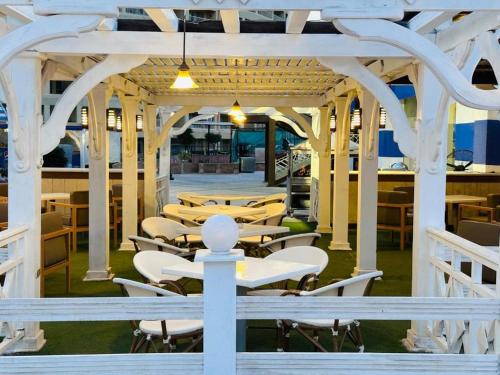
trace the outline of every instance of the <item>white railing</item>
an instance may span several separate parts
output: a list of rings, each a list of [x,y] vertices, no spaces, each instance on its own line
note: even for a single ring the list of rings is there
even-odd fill
[[[431,272],[429,280],[429,288],[435,297],[456,298],[471,300],[478,304],[477,310],[482,299],[500,299],[500,284],[499,280],[500,266],[500,252],[494,251],[464,239],[450,232],[429,228],[427,234],[429,239]],[[469,354],[492,353],[500,349],[500,327],[498,319],[469,321],[464,319],[454,320],[448,318],[434,321],[429,324],[429,333],[445,353],[457,353],[464,352]],[[483,284],[483,276],[484,266],[496,272],[496,284]],[[462,271],[463,264],[470,264],[470,274]],[[500,315],[500,309],[497,313],[497,319]]]
[[[25,226],[20,227],[0,232],[0,281],[3,280],[0,284],[0,302],[6,301],[18,296],[17,293],[16,286],[22,285],[23,259],[26,245],[25,236],[29,227]],[[16,313],[8,316],[3,316],[0,320],[0,354],[8,352],[10,348],[24,336],[22,326],[16,316]],[[12,321],[14,317],[17,321]]]
[[[402,297],[264,297],[235,297],[236,288],[234,275],[236,256],[222,254],[208,255],[205,260],[204,293],[201,297],[134,298],[129,297],[28,299],[10,298],[0,299],[0,321],[15,319],[22,322],[151,320],[170,319],[204,319],[204,353],[184,354],[146,354],[47,356],[0,356],[0,374],[19,374],[34,373],[38,375],[51,374],[118,374],[123,375],[147,373],[233,375],[265,374],[269,373],[290,375],[311,373],[344,375],[379,374],[455,374],[498,374],[500,349],[496,347],[496,354],[428,354],[424,355],[379,353],[236,353],[235,320],[274,319],[354,319],[377,320],[464,321],[478,325],[484,322],[494,322],[498,325],[500,302],[499,298],[458,298],[445,296],[420,298]]]

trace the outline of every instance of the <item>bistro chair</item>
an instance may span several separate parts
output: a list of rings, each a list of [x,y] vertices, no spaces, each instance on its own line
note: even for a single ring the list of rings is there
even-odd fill
[[[296,246],[277,251],[264,258],[267,260],[272,260],[299,263],[318,266],[320,270],[315,273],[305,275],[301,277],[297,277],[289,279],[298,283],[294,290],[310,290],[315,289],[319,280],[319,277],[328,264],[329,260],[327,253],[323,250],[317,247],[311,246]],[[280,296],[289,289],[289,280],[277,283],[274,283],[272,288],[255,290],[248,293],[248,295],[257,296]]]
[[[152,239],[144,237],[133,235],[127,236],[132,242],[137,253],[144,251],[148,251],[152,250],[157,251],[161,251],[167,253],[178,255],[184,257],[188,257],[194,254],[188,250],[189,249],[177,247],[164,242],[163,240],[157,239]]]
[[[203,199],[192,193],[191,193],[182,192],[177,194],[177,198],[180,202],[180,204],[185,206],[192,207],[197,207],[202,206],[209,202],[214,204],[218,204],[217,201],[207,199]]]
[[[165,218],[178,222],[186,226],[191,227],[197,227],[201,225],[201,224],[189,218],[184,215],[177,214],[172,212],[161,212],[160,215]]]
[[[259,247],[267,250],[272,253],[287,248],[295,246],[314,246],[315,242],[322,236],[318,233],[302,233],[283,237],[260,244]]]
[[[187,263],[191,263],[191,262],[177,255],[164,252],[159,252],[155,250],[146,250],[138,253],[134,256],[133,261],[134,266],[144,279],[145,282],[161,287],[166,286],[170,286],[180,290],[183,288],[180,284],[175,285],[173,284],[183,277],[163,274],[161,271],[162,268],[176,264]]]
[[[267,196],[259,200],[249,202],[244,206],[256,208],[265,206],[274,203],[284,203],[287,197],[287,193],[276,193]]]
[[[191,342],[183,352],[189,352],[194,350],[201,341],[203,336],[203,320],[177,320],[137,321],[135,320],[130,322],[132,327],[133,337],[130,353],[137,353],[145,346],[144,352],[149,352],[151,347],[158,353],[158,348],[155,343],[155,340],[161,340],[164,352],[172,352],[176,346],[177,340],[184,339],[191,339]],[[134,297],[173,297],[186,296],[185,291],[181,289],[176,292],[174,292],[157,287],[126,279],[118,278],[114,278],[113,282],[121,287],[122,292],[125,296]]]
[[[391,231],[391,239],[394,231],[400,232],[400,250],[404,250],[405,245],[406,233],[412,231],[412,215],[413,203],[411,203],[407,193],[402,191],[378,191],[377,216],[377,229],[387,230]]]
[[[8,203],[6,202],[0,202],[0,230],[3,230],[8,228]]]
[[[459,221],[464,220],[469,220],[483,222],[500,222],[500,194],[488,194],[487,197],[486,206],[475,205],[467,204],[459,204]]]
[[[282,203],[271,203],[267,205],[262,207],[256,207],[258,208],[265,209],[265,213],[255,215],[251,215],[242,217],[242,221],[251,223],[254,222],[258,221],[260,219],[266,219],[264,218],[283,214],[281,215],[286,215],[287,211],[287,209],[286,204]]]
[[[47,275],[65,268],[65,280],[66,294],[70,289],[70,239],[71,229],[64,227],[62,215],[58,212],[48,212],[41,215],[41,256],[40,279],[40,294],[43,298],[45,290],[45,280]]]
[[[478,245],[485,246],[500,246],[500,224],[472,221],[460,221],[458,225],[457,235]],[[496,284],[496,271],[487,267],[483,266],[482,273],[482,282],[485,284]],[[468,275],[471,276],[471,262],[461,262],[461,270]]]
[[[259,246],[264,243],[272,241],[273,237],[266,235],[259,235],[255,236],[240,238],[239,243],[249,251],[260,249]],[[261,218],[249,223],[249,224],[256,225],[280,226],[284,217],[285,217],[285,213],[279,213]]]
[[[143,220],[141,225],[144,232],[153,239],[158,239],[162,240],[166,243],[173,245],[190,246],[194,244],[198,244],[202,242],[201,235],[197,235],[189,234],[179,235],[179,232],[185,230],[187,227],[181,223],[161,217],[151,217]]]
[[[335,353],[341,351],[346,337],[356,346],[359,352],[364,352],[364,346],[360,328],[360,322],[353,319],[336,319],[333,317],[330,319],[290,319],[278,321],[278,329],[281,330],[281,340],[278,351],[289,351],[289,342],[290,332],[292,329],[296,331],[313,345],[315,349],[327,353],[327,349],[319,342],[318,331],[323,330],[327,330],[331,332],[332,336],[332,348]],[[286,291],[282,296],[288,296],[293,295],[299,297],[344,297],[367,296],[370,294],[373,283],[375,279],[383,275],[382,271],[377,271],[334,282],[328,285],[312,291]]]

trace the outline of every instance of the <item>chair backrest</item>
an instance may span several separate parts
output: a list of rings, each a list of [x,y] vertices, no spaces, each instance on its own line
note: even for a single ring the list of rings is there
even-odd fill
[[[141,251],[134,256],[133,263],[137,271],[144,277],[154,283],[160,283],[161,280],[170,280],[175,281],[180,279],[183,277],[164,274],[161,271],[163,266],[164,267],[182,263],[191,263],[187,260],[174,254],[156,251]]]
[[[376,271],[365,274],[349,278],[311,291],[303,291],[299,294],[302,296],[345,296],[349,297],[358,296],[365,296],[369,295],[371,289],[371,285],[375,279],[382,276],[384,272]]]
[[[0,183],[0,197],[8,197],[8,183]]]
[[[459,222],[457,230],[457,235],[470,241],[482,246],[498,246],[500,243],[500,224],[464,220]]]
[[[283,249],[270,254],[264,259],[271,260],[278,260],[283,261],[300,263],[319,266],[319,271],[315,273],[318,275],[326,268],[329,260],[327,253],[323,250],[317,247],[311,246],[296,246]],[[302,277],[292,278],[294,280],[299,281]]]
[[[487,197],[487,206],[493,208],[497,208],[495,207],[500,206],[500,194],[498,193],[494,193],[496,194],[488,194]]]
[[[161,215],[166,218],[180,223],[189,227],[196,227],[201,225],[201,224],[183,215],[179,215],[172,212],[162,212]]]
[[[4,223],[8,222],[8,203],[6,202],[1,202],[0,205],[0,223]]]
[[[387,225],[396,225],[396,226],[401,224],[401,213],[399,207],[381,207],[379,206],[377,210],[377,223]],[[407,193],[402,191],[378,191],[378,203],[402,204],[406,204],[411,203]]]
[[[394,191],[405,192],[409,195],[408,196],[409,203],[414,202],[414,186],[398,186],[393,188]]]
[[[172,215],[177,216],[183,218],[187,220],[193,221],[199,216],[197,215],[193,215],[184,213],[180,214],[179,211],[186,208],[186,206],[178,204],[168,204],[164,206],[163,205],[162,213],[165,215]]]
[[[162,251],[167,253],[176,254],[189,252],[189,249],[184,249],[168,244],[161,240],[157,239],[152,239],[139,236],[131,235],[127,237],[134,243],[134,245],[136,252],[145,251]]]
[[[278,251],[289,247],[298,246],[313,246],[316,240],[320,238],[322,234],[316,233],[303,233],[301,234],[293,235],[279,238],[260,245],[260,247],[265,248],[272,252]]]
[[[143,230],[146,234],[152,238],[164,238],[168,241],[173,241],[180,236],[177,231],[179,229],[185,227],[183,224],[176,222],[172,220],[160,217],[150,217],[142,220],[141,226]]]
[[[67,259],[69,246],[67,235],[63,234],[63,235],[44,240],[43,247],[43,251],[44,267],[48,267]],[[56,232],[64,229],[62,216],[60,212],[54,212],[48,212],[41,215],[41,228],[42,240],[44,235]]]
[[[208,200],[199,198],[191,193],[182,192],[177,194],[177,197],[181,203],[181,204],[189,207],[193,207],[202,206]]]
[[[286,214],[276,214],[278,215],[269,216],[265,216],[258,219],[250,223],[251,224],[258,225],[279,226],[280,226],[285,215]]]
[[[260,207],[275,203],[284,203],[287,197],[287,193],[276,193],[267,196],[261,199],[254,203],[249,205],[249,207]]]
[[[142,283],[127,279],[119,278],[114,278],[112,282],[120,286],[124,294],[130,297],[144,297],[167,296],[179,296],[179,294],[170,291],[154,286]]]

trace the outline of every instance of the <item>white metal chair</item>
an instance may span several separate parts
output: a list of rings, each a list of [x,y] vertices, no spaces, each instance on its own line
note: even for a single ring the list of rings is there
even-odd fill
[[[360,327],[360,322],[353,319],[314,319],[278,320],[278,329],[281,329],[281,344],[278,350],[288,350],[290,331],[294,329],[311,343],[317,349],[324,352],[328,352],[319,342],[317,331],[328,329],[332,334],[333,352],[341,351],[341,350],[346,337],[350,339],[360,352],[364,352],[364,347]],[[335,282],[331,284],[312,291],[287,291],[282,296],[293,295],[300,297],[310,296],[319,297],[342,297],[367,296],[370,294],[373,283],[375,279],[383,275],[382,271],[376,271]],[[307,331],[312,331],[315,336],[309,335]]]
[[[163,240],[157,239],[152,239],[139,236],[131,235],[127,237],[133,242],[135,249],[137,253],[143,251],[155,250],[173,254],[181,256],[188,256],[193,254],[189,249],[177,247],[164,242]]]
[[[275,260],[315,265],[319,267],[319,271],[315,273],[293,278],[291,280],[298,282],[296,290],[314,289],[319,279],[319,276],[328,264],[329,260],[327,253],[323,250],[317,247],[311,246],[297,246],[284,249],[270,254],[264,259],[271,260]],[[285,282],[273,284],[278,286],[278,288],[255,290],[248,293],[248,295],[259,296],[279,296],[286,292],[288,288],[288,281],[283,281]]]
[[[244,222],[255,223],[269,217],[280,215],[286,215],[287,209],[286,205],[283,203],[271,203],[263,207],[259,207],[257,208],[265,209],[265,213],[245,216],[241,218]]]
[[[270,210],[268,215],[251,222],[248,224],[259,225],[280,226],[285,216],[285,211],[275,210]],[[258,236],[243,237],[239,241],[241,245],[249,250],[255,249],[257,247],[261,244],[272,241],[274,237],[264,235]]]
[[[276,193],[267,196],[259,200],[255,201],[248,202],[246,205],[248,207],[256,207],[254,208],[265,206],[274,203],[284,203],[287,197],[287,193]]]
[[[153,239],[160,239],[170,244],[190,245],[194,244],[198,244],[202,242],[201,236],[188,234],[184,235],[179,235],[179,232],[186,228],[186,226],[178,222],[161,217],[150,217],[142,221],[141,225],[144,232]]]
[[[163,267],[184,263],[190,263],[190,261],[177,255],[169,253],[154,251],[156,250],[146,250],[138,253],[134,256],[133,261],[134,266],[136,269],[143,277],[147,281],[158,286],[166,285],[166,281],[179,281],[182,277],[163,274],[161,271]]]
[[[260,247],[269,251],[272,253],[291,247],[296,246],[314,246],[316,240],[320,238],[322,234],[316,233],[302,233],[283,237],[272,240],[259,245]]]
[[[194,227],[201,226],[201,223],[199,223],[193,220],[188,217],[171,212],[161,212],[160,215],[165,218],[178,222],[186,226],[190,227]]]
[[[186,352],[192,351],[202,339],[203,335],[203,321],[199,320],[167,320],[149,321],[143,320],[141,321],[131,321],[133,332],[133,339],[130,351],[132,353],[136,353],[146,344],[145,352],[149,352],[151,345],[156,352],[159,352],[154,342],[155,339],[161,339],[164,346],[164,352],[171,352],[175,347],[177,340],[186,338],[190,338],[193,342],[183,351]],[[114,278],[113,282],[121,287],[122,291],[125,296],[136,297],[153,297],[162,296],[167,297],[176,296],[178,297],[184,294],[180,291],[176,293],[157,287],[126,279],[118,278]]]

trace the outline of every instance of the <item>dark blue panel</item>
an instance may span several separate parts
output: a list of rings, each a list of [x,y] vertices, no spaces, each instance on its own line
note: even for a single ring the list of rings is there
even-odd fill
[[[454,129],[454,149],[459,151],[464,150],[473,151],[474,147],[474,123],[464,123],[462,124],[455,124]],[[470,153],[463,153],[457,152],[455,156],[455,160],[466,161],[470,161]]]
[[[381,130],[379,133],[379,157],[402,157],[404,156],[399,149],[399,148],[393,137],[393,130]]]
[[[474,123],[474,163],[478,164],[493,165],[500,165],[500,147],[498,147],[500,139],[500,121],[494,120],[481,120]]]
[[[416,96],[414,87],[410,84],[404,84],[398,85],[394,84],[396,85],[388,85],[398,98],[400,100],[402,100],[408,98],[414,97]]]

